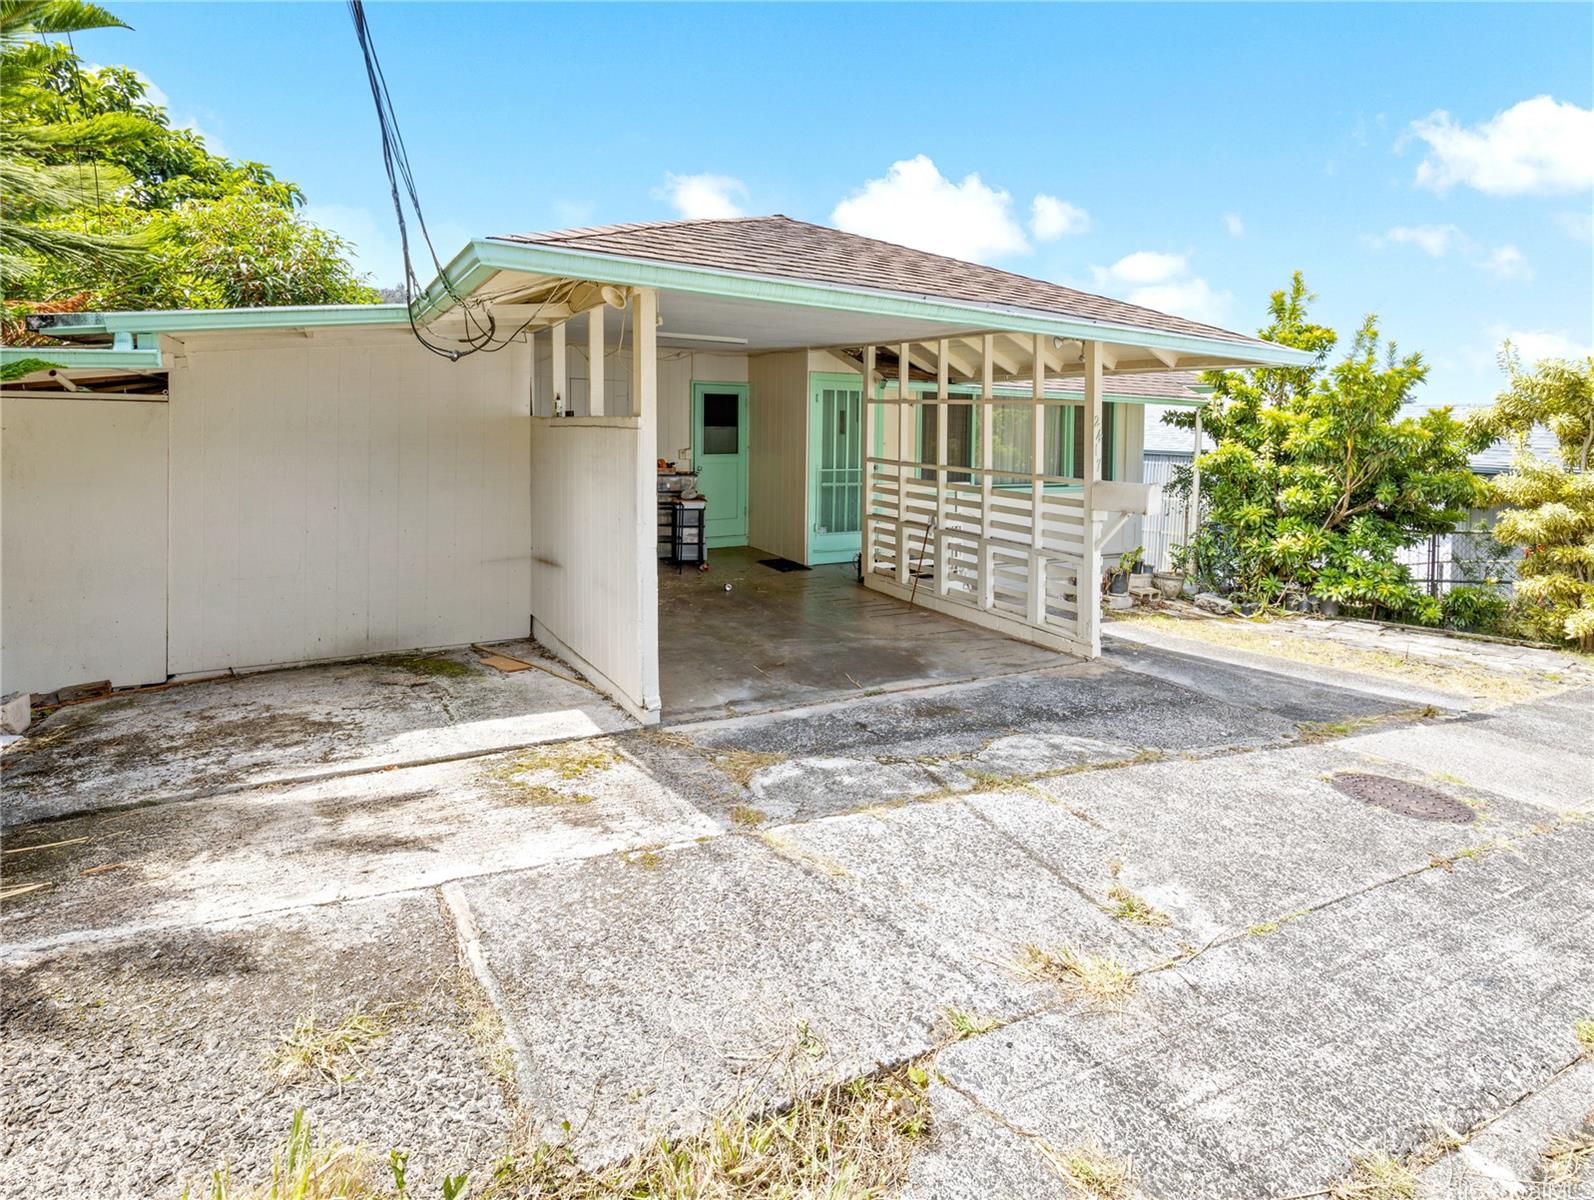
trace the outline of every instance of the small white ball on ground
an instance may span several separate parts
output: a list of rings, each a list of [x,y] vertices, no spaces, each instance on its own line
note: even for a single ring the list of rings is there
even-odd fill
[[[732,592],[732,584],[727,582],[724,586],[724,590],[727,592]]]

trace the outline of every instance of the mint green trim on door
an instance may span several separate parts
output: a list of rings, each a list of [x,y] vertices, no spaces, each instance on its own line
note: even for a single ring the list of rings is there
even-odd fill
[[[810,373],[809,450],[809,519],[807,535],[807,561],[809,565],[851,561],[861,550],[862,460],[862,383],[860,373]]]
[[[748,384],[693,381],[692,402],[692,462],[698,476],[697,488],[707,500],[704,535],[709,548],[747,545],[748,524]]]

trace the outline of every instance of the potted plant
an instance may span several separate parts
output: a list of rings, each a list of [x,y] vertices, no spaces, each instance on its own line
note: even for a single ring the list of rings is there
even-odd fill
[[[1184,545],[1174,544],[1169,549],[1170,570],[1153,572],[1153,583],[1166,599],[1176,599],[1184,592],[1185,572],[1188,560],[1188,550]]]

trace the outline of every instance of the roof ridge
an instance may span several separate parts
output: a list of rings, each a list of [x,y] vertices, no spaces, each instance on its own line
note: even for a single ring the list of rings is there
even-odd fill
[[[715,224],[739,224],[777,220],[792,221],[781,213],[749,216],[662,219],[653,221],[623,222],[508,235],[514,238],[540,242],[567,241],[620,232]]]

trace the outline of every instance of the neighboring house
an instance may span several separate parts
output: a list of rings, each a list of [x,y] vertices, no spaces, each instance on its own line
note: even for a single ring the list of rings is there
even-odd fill
[[[1490,534],[1499,509],[1472,509],[1451,535],[1436,534],[1399,552],[1396,559],[1409,567],[1415,579],[1432,594],[1439,595],[1455,586],[1495,583],[1508,588],[1514,581],[1521,550],[1498,545]],[[1165,486],[1172,480],[1174,468],[1194,461],[1194,432],[1163,424],[1160,417],[1167,409],[1147,406],[1143,454],[1143,479],[1150,485]],[[1165,494],[1162,513],[1146,519],[1146,558],[1159,568],[1167,565],[1170,547],[1184,543],[1191,531],[1187,509],[1176,496]],[[1502,440],[1470,458],[1472,469],[1481,476],[1490,477],[1510,470],[1516,447],[1511,440]],[[1558,443],[1547,430],[1536,426],[1528,440],[1528,448],[1536,457],[1558,460]],[[1202,452],[1211,451],[1215,444],[1203,434]],[[1207,389],[1197,383],[1192,390],[1204,393]]]
[[[58,364],[4,388],[4,688],[41,690],[96,677],[134,685],[194,672],[321,660],[534,635],[642,721],[660,718],[656,459],[691,462],[706,496],[711,545],[746,545],[803,564],[861,559],[867,588],[1002,634],[1086,657],[1098,652],[1101,559],[1158,500],[1139,480],[1144,403],[1200,403],[1183,373],[1215,367],[1303,363],[1307,356],[1254,338],[1049,283],[779,217],[622,225],[472,241],[414,305],[75,314],[50,327],[62,348],[4,350]],[[412,336],[411,317],[440,341],[494,324],[494,350],[451,361],[425,351]]]

